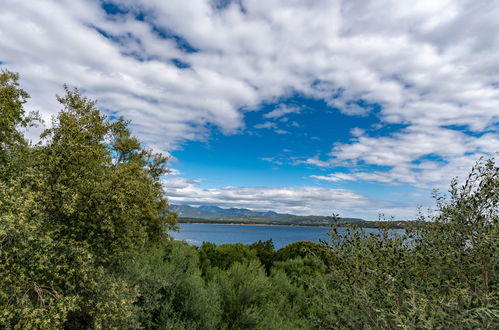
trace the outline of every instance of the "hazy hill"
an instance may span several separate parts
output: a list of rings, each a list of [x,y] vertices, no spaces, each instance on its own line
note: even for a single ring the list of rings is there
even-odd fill
[[[291,214],[282,214],[271,211],[257,211],[241,208],[223,208],[211,205],[205,205],[197,207],[194,207],[186,205],[170,205],[170,210],[175,212],[181,217],[209,219],[219,219],[236,218],[240,217],[244,218],[253,217],[269,218],[286,217],[295,217]]]
[[[297,225],[320,226],[332,225],[332,218],[328,216],[300,216],[289,214],[283,214],[270,211],[254,211],[242,208],[223,208],[216,206],[203,206],[195,207],[184,205],[171,205],[170,209],[178,214],[180,223],[228,223],[253,224]],[[358,218],[341,218],[340,222],[344,223],[363,222],[363,220]]]

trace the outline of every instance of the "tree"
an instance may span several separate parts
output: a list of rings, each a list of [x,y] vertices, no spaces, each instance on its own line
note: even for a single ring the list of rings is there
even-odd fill
[[[271,238],[265,242],[260,240],[250,245],[251,249],[256,250],[256,255],[265,269],[267,274],[270,274],[271,269],[273,265],[276,256],[276,252],[274,249],[274,244]]]
[[[118,271],[117,264],[123,254],[136,254],[145,247],[156,244],[167,237],[167,228],[175,223],[175,216],[167,210],[167,203],[161,184],[161,177],[166,171],[166,158],[144,149],[130,133],[127,122],[122,119],[110,122],[95,108],[95,103],[80,95],[79,91],[66,89],[66,96],[57,98],[64,108],[54,120],[52,126],[43,133],[44,142],[34,146],[25,141],[21,128],[32,124],[32,118],[26,115],[23,106],[28,96],[19,86],[17,73],[3,72],[0,76],[0,322],[0,328],[137,328],[135,303],[138,292]]]
[[[220,304],[217,292],[213,282],[207,283],[203,280],[199,266],[199,255],[194,247],[178,241],[168,241],[163,244],[158,245],[139,255],[131,256],[128,260],[125,275],[129,282],[135,284],[139,289],[140,294],[137,304],[140,308],[139,317],[142,327],[146,328],[191,329],[219,329],[220,317]]]
[[[41,134],[46,143],[38,147],[40,161],[38,167],[46,179],[42,187],[35,187],[46,192],[41,203],[44,207],[53,225],[57,227],[59,236],[87,244],[101,262],[108,263],[119,258],[121,253],[136,250],[154,242],[158,242],[166,238],[167,228],[175,223],[175,215],[167,210],[167,204],[161,184],[161,177],[166,171],[166,158],[143,149],[137,139],[131,136],[127,122],[120,118],[114,122],[110,122],[95,108],[95,103],[80,95],[77,89],[70,90],[66,86],[66,96],[57,98],[64,108],[53,121],[52,127]]]
[[[95,258],[86,247],[66,238],[57,236],[48,224],[47,215],[39,203],[44,191],[34,191],[24,185],[22,180],[14,178],[7,183],[0,181],[0,328],[59,328],[70,325],[77,327],[107,328],[111,327],[128,328],[134,324],[134,309],[133,305],[136,295],[135,290],[122,280],[116,278],[95,262]],[[24,173],[32,180],[41,180],[40,176],[35,173]]]
[[[374,234],[368,235],[357,228],[350,228],[345,236],[334,236],[329,246],[328,270],[325,276],[312,279],[308,284],[311,289],[312,318],[317,327],[332,328],[338,327],[355,328],[365,327],[376,328],[452,328],[457,325],[463,328],[493,328],[497,327],[498,285],[497,274],[498,236],[499,171],[493,160],[480,160],[471,171],[467,179],[461,186],[454,180],[449,191],[450,199],[437,195],[438,213],[426,217],[422,216],[417,226],[401,235],[384,230],[381,235]]]
[[[22,134],[17,130],[21,126],[27,126],[29,123],[29,117],[25,117],[25,112],[23,106],[29,97],[28,93],[19,87],[19,75],[10,71],[2,70],[0,74],[0,146],[3,150],[6,145],[22,141],[23,139]]]
[[[27,115],[23,107],[29,97],[28,93],[19,87],[19,75],[3,69],[0,73],[0,180],[8,180],[19,174],[22,170],[30,161],[29,157],[25,157],[27,152],[28,145],[23,136],[22,129],[36,124],[39,116],[35,113],[31,113]]]

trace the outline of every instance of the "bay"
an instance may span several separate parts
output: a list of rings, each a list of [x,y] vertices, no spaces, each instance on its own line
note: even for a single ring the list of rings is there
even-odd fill
[[[329,240],[329,234],[330,227],[317,227],[272,225],[249,225],[227,224],[197,224],[180,224],[180,229],[178,232],[172,231],[170,233],[174,239],[186,241],[189,245],[201,246],[202,242],[211,242],[218,245],[223,244],[232,244],[236,243],[251,244],[260,240],[263,241],[272,239],[276,250],[296,241],[309,241],[316,242]],[[379,233],[379,229],[367,228],[363,228],[368,233]],[[345,232],[346,228],[337,228],[340,234]]]

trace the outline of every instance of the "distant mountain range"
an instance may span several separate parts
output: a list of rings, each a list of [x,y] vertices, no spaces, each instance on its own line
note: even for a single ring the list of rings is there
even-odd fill
[[[296,215],[278,213],[271,211],[255,211],[243,208],[223,208],[211,205],[203,205],[198,207],[194,207],[186,205],[170,205],[170,209],[178,214],[179,217],[213,219],[224,219],[246,217],[251,218],[255,217],[266,218],[293,217]]]
[[[318,226],[332,225],[332,217],[328,216],[301,216],[290,214],[279,213],[272,211],[257,211],[241,208],[223,208],[213,205],[196,207],[185,205],[170,205],[170,209],[178,214],[178,221],[181,223],[221,223],[244,224],[261,224],[284,225],[295,225]],[[358,218],[342,218],[338,220],[342,223],[359,223],[364,221]]]

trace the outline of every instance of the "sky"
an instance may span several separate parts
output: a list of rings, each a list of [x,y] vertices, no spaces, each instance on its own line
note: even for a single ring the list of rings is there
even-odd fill
[[[399,219],[414,219],[418,209],[432,208],[431,189],[446,191],[453,176],[463,178],[478,158],[494,156],[499,148],[499,2],[486,0],[423,0],[417,1],[395,0],[311,0],[307,1],[285,0],[126,0],[108,1],[86,0],[3,0],[0,15],[0,68],[19,72],[23,88],[32,96],[26,109],[39,111],[48,126],[59,109],[54,95],[63,93],[63,84],[79,88],[87,97],[98,101],[97,105],[111,120],[121,115],[132,122],[131,129],[147,148],[170,155],[171,173],[163,178],[166,194],[172,204],[211,205],[267,210],[297,214],[339,215],[374,220],[381,214]]]

